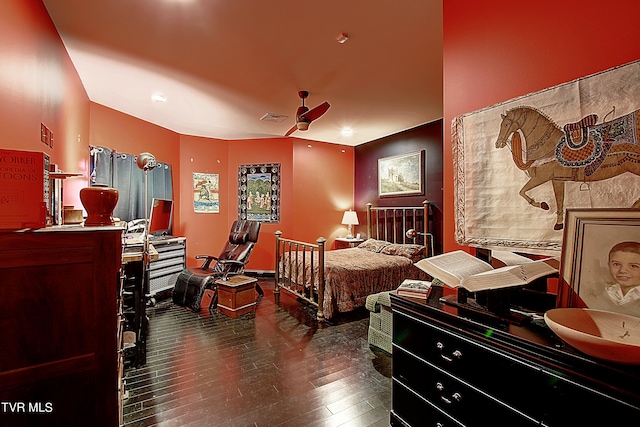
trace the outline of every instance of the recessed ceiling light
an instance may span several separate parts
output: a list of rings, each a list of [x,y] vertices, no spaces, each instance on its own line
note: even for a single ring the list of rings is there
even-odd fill
[[[341,129],[341,135],[347,137],[349,137],[353,135],[353,129],[349,127],[346,127]]]
[[[166,102],[167,98],[162,93],[156,92],[151,95],[151,100],[154,102]]]

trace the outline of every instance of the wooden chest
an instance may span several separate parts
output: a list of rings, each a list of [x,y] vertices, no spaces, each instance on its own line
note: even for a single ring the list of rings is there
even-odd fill
[[[218,303],[217,308],[219,312],[234,318],[254,310],[256,303],[256,292],[255,288],[257,279],[241,275],[229,277],[227,281],[217,280]]]

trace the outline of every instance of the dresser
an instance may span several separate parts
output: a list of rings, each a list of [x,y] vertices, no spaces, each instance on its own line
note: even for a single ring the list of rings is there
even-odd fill
[[[441,300],[443,289],[435,287],[426,302],[391,294],[393,318],[393,364],[391,426],[398,426],[544,426],[595,425],[601,419],[605,425],[622,425],[640,418],[640,367],[602,362],[585,355],[565,344],[548,329],[541,318],[517,325],[483,316],[443,304]]]
[[[0,327],[2,343],[0,354],[0,425],[23,426],[31,425],[46,426],[116,426],[120,425],[121,375],[122,361],[119,308],[122,282],[121,273],[122,227],[78,227],[53,227],[30,232],[0,233]]]

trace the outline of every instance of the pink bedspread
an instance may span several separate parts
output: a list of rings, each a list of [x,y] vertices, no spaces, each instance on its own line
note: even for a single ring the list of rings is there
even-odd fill
[[[330,319],[338,313],[351,311],[359,307],[363,307],[367,296],[378,292],[396,289],[405,278],[420,278],[428,281],[428,276],[416,267],[411,260],[405,257],[378,253],[356,247],[325,252],[325,284],[323,310],[325,318]],[[306,270],[305,277],[308,281],[310,277],[310,264],[307,253]],[[302,282],[302,267],[293,280],[298,283]],[[284,272],[287,277],[290,273],[288,263],[286,261]],[[314,270],[318,268],[316,263]]]

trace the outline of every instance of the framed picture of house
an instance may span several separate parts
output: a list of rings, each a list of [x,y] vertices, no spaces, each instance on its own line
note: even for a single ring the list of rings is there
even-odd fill
[[[595,209],[570,209],[566,211],[566,227],[561,259],[561,285],[568,290],[568,297],[559,305],[589,308],[616,312],[640,317],[640,209]]]
[[[268,164],[240,165],[238,171],[238,208],[239,219],[250,220],[272,223],[277,223],[280,219],[280,163],[271,163]]]
[[[424,182],[424,150],[420,151],[378,159],[378,181],[379,197],[385,197],[415,195],[423,194]]]

